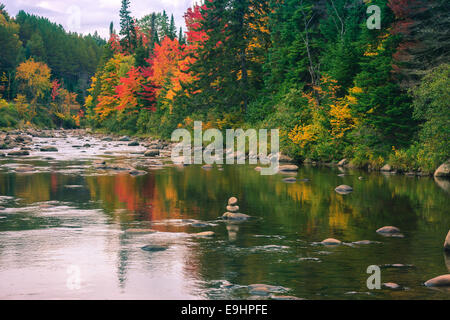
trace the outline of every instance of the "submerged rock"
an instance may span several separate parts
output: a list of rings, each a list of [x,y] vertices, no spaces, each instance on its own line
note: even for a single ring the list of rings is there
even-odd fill
[[[252,295],[263,296],[267,296],[271,294],[272,293],[276,293],[285,292],[289,290],[283,287],[270,285],[262,284],[252,284],[248,286],[249,289],[249,293]]]
[[[125,232],[131,234],[148,234],[155,233],[158,231],[151,229],[129,229],[125,230]]]
[[[381,243],[377,241],[364,240],[360,240],[362,241],[359,241],[351,242],[356,245],[367,245],[373,244],[377,244]]]
[[[50,146],[43,146],[45,147],[41,147],[40,150],[42,152],[58,152],[58,149],[56,147]]]
[[[8,153],[8,156],[28,156],[30,154],[29,151],[25,150],[21,150],[17,151],[12,151]]]
[[[383,264],[385,265],[381,265],[380,268],[387,269],[406,269],[415,268],[415,266],[410,264]]]
[[[159,252],[167,250],[168,248],[167,246],[153,245],[148,245],[141,248],[141,249],[148,252]]]
[[[282,301],[289,300],[302,300],[304,299],[293,296],[276,296],[272,295],[271,298],[273,300],[278,300]]]
[[[450,287],[450,274],[445,274],[447,275],[442,275],[429,280],[424,283],[426,287]]]
[[[136,169],[129,171],[129,174],[132,176],[139,176],[146,175],[147,173],[146,171],[140,170],[134,170]]]
[[[298,180],[296,178],[292,177],[288,178],[283,179],[283,182],[288,183],[294,183]]]

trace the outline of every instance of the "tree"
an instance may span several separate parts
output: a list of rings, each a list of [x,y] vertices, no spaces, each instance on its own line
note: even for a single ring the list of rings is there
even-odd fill
[[[411,90],[414,100],[414,115],[422,124],[419,134],[421,147],[424,152],[423,156],[431,161],[434,168],[441,163],[447,160],[450,156],[450,146],[448,142],[450,141],[450,93],[448,89],[450,86],[450,64],[443,64],[438,67],[429,71],[423,78],[419,86]]]
[[[4,5],[0,3],[0,47],[2,52],[0,55],[0,74],[5,75],[5,80],[3,86],[4,86],[3,95],[9,99],[11,90],[11,82],[12,74],[18,63],[18,59],[22,49],[22,43],[19,38],[19,25],[11,20],[4,9]]]
[[[130,0],[122,0],[121,4],[120,17],[120,23],[121,29],[119,34],[123,36],[121,41],[126,49],[130,51],[135,48],[136,44],[135,24],[133,19],[129,10]]]
[[[170,23],[168,31],[168,38],[169,36],[171,40],[175,39],[177,35],[176,34],[176,27],[174,18],[173,13],[171,16]]]
[[[49,67],[45,63],[39,62],[35,62],[33,58],[32,58],[22,63],[17,67],[16,76],[16,80],[19,81],[21,89],[28,95],[31,100],[31,104],[35,106],[38,98],[43,98],[44,96],[51,87],[50,78],[51,72]]]

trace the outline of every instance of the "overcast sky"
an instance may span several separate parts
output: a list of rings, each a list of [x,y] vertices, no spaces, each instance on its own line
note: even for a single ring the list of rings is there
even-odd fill
[[[109,34],[109,25],[112,20],[116,31],[120,29],[119,13],[121,5],[121,0],[46,0],[42,1],[38,0],[0,0],[0,3],[6,4],[6,10],[11,16],[15,16],[20,10],[33,14],[46,17],[51,21],[62,25],[66,30],[85,34],[97,32],[103,37],[107,38]],[[192,0],[130,0],[131,4],[130,8],[133,16],[139,18],[151,12],[161,12],[165,9],[169,16],[173,12],[178,30],[181,25],[185,31],[184,17],[183,16],[187,9],[194,3],[200,1]]]

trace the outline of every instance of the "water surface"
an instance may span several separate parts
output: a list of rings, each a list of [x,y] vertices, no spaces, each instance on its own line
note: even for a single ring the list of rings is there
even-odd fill
[[[271,296],[253,296],[247,285],[260,283],[278,286],[273,295],[286,295],[309,299],[449,299],[450,293],[424,287],[423,283],[430,278],[450,272],[450,257],[444,256],[442,245],[450,226],[449,182],[423,178],[350,171],[344,177],[338,168],[301,167],[295,184],[283,183],[284,175],[262,176],[250,166],[227,166],[206,171],[198,166],[177,167],[168,165],[162,160],[149,160],[138,154],[143,147],[127,147],[125,143],[99,141],[93,138],[70,137],[66,139],[34,139],[37,144],[52,144],[58,147],[59,153],[42,153],[34,151],[26,158],[0,158],[0,205],[6,209],[0,211],[0,299],[265,299]],[[411,264],[409,268],[382,268],[382,282],[394,282],[403,286],[402,290],[369,290],[366,285],[368,265]],[[126,172],[112,172],[93,169],[92,162],[99,159],[128,163],[147,171],[146,175],[134,177]],[[241,223],[226,223],[218,218],[226,211],[227,199],[232,196],[239,197],[240,211],[255,218]],[[395,225],[402,230],[404,238],[384,238],[374,231],[385,225]],[[316,243],[331,237],[342,240],[345,244],[331,249]],[[352,185],[355,192],[344,196],[336,193],[333,188],[342,184]],[[157,252],[148,252],[141,249],[145,245],[164,245],[168,250]],[[199,238],[194,235],[204,231],[215,231],[215,237]],[[154,229],[154,233],[131,233],[129,229]],[[17,172],[17,168],[32,165],[32,172]],[[73,148],[88,141],[92,146],[88,148]],[[358,240],[372,240],[371,244],[355,245]],[[72,281],[78,273],[80,282]]]

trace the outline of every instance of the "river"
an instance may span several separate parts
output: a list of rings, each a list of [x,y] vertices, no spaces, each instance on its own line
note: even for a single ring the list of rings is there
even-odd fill
[[[198,166],[173,166],[164,158],[150,159],[143,157],[144,146],[129,147],[126,142],[103,141],[91,136],[70,135],[63,138],[34,138],[30,156],[0,158],[0,299],[265,299],[287,296],[310,299],[450,299],[449,291],[433,290],[422,285],[426,280],[450,272],[450,256],[444,256],[443,243],[450,226],[450,182],[426,177],[412,177],[324,167],[303,166],[298,170],[296,183],[284,183],[285,175],[262,176],[249,165],[232,165],[206,170]],[[220,217],[226,210],[227,201],[232,195],[239,199],[240,211],[254,218],[240,223],[226,223]],[[394,290],[386,288],[371,290],[367,288],[367,268],[372,265],[381,266],[381,282],[396,282],[402,289]],[[101,170],[95,164],[104,159],[109,163],[126,163],[146,172],[136,176],[120,170]],[[399,227],[404,237],[384,237],[374,232],[387,224]],[[351,185],[354,190],[350,195],[340,195],[333,190],[341,184]],[[325,238],[335,238],[344,242],[341,246],[329,247],[319,244]],[[272,285],[269,293],[252,291],[252,284]],[[55,146],[59,152],[39,152],[43,145]],[[161,246],[161,251],[148,252],[141,248],[150,245]],[[215,236],[203,237],[196,234],[212,230]],[[371,240],[365,244],[354,243],[361,240]]]

